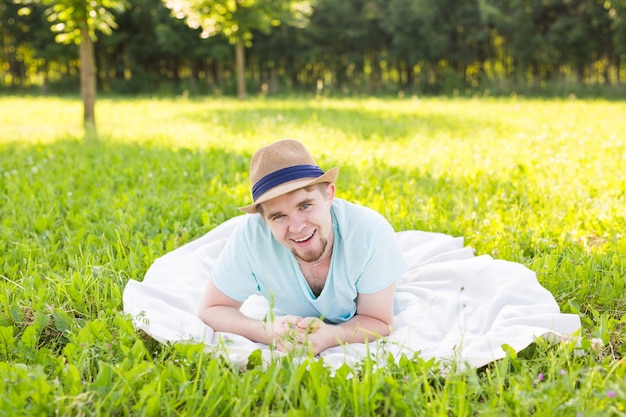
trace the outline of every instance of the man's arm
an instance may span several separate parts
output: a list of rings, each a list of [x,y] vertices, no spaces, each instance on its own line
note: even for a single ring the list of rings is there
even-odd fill
[[[284,339],[286,334],[292,332],[292,328],[302,319],[296,316],[285,316],[277,317],[271,322],[266,322],[250,318],[240,312],[240,308],[243,303],[230,298],[216,287],[212,278],[210,278],[199,307],[198,316],[215,331],[234,333],[245,337],[255,342],[261,342],[269,345]]]
[[[344,343],[362,343],[372,341],[380,337],[389,336],[393,322],[393,299],[395,291],[395,282],[387,287],[373,294],[358,294],[356,302],[356,315],[349,320],[338,325],[326,324],[315,318],[306,318],[298,323],[298,327],[301,331],[298,340],[300,344],[308,344],[313,354],[317,354],[326,349]]]

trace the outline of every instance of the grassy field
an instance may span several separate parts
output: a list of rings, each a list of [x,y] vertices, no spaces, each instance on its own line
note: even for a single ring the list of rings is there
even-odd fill
[[[590,416],[626,415],[626,281],[626,102],[563,100],[409,98],[400,100],[352,99],[254,99],[244,102],[228,99],[99,99],[96,111],[100,141],[83,141],[81,103],[75,98],[0,97],[0,415],[260,415]],[[316,361],[295,365],[288,359],[264,367],[254,355],[244,373],[209,355],[198,345],[163,346],[136,332],[122,312],[122,291],[128,279],[140,279],[155,258],[201,235],[239,212],[235,209],[249,200],[247,168],[250,155],[260,146],[288,136],[305,142],[323,167],[341,166],[337,196],[374,208],[386,216],[397,230],[418,229],[462,236],[480,254],[520,262],[537,272],[538,280],[553,293],[563,312],[580,314],[583,324],[582,355],[574,354],[574,345],[541,342],[484,368],[442,376],[436,363],[409,357],[383,368],[365,362],[356,375],[343,368],[335,376]]]

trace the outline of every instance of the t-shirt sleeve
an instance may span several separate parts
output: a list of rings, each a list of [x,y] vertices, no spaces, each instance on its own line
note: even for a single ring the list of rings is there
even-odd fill
[[[227,243],[215,262],[212,269],[212,274],[215,286],[227,296],[241,303],[260,289],[254,275],[251,264],[249,243],[246,237],[245,229],[248,223],[244,222],[238,226],[238,227]]]
[[[387,287],[396,281],[406,271],[406,262],[398,244],[394,230],[385,219],[370,237],[370,246],[367,252],[368,257],[356,282],[357,293],[371,294],[381,290]]]

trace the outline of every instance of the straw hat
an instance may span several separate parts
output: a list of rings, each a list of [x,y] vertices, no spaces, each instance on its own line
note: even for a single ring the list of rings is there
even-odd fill
[[[304,145],[297,141],[289,139],[285,139],[271,144],[257,151],[253,156],[250,163],[250,180],[252,188],[252,195],[254,203],[238,209],[247,213],[258,213],[257,205],[276,197],[311,185],[326,182],[331,183],[335,181],[338,175],[339,168],[335,167],[325,172],[319,167]]]

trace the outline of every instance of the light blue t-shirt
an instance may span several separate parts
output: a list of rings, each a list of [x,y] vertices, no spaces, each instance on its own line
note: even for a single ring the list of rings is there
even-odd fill
[[[331,210],[335,235],[330,268],[323,290],[318,297],[314,295],[300,270],[297,262],[291,251],[275,240],[269,228],[259,214],[247,215],[228,242],[213,266],[213,278],[217,288],[232,299],[242,302],[255,293],[259,293],[269,300],[272,307],[280,314],[289,314],[304,317],[318,317],[332,323],[338,323],[349,320],[356,313],[356,298],[358,293],[369,294],[382,290],[394,282],[405,272],[406,263],[397,243],[394,231],[386,219],[378,213],[368,208],[335,198]]]

